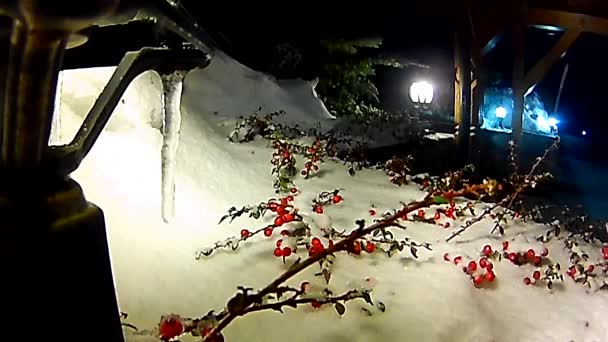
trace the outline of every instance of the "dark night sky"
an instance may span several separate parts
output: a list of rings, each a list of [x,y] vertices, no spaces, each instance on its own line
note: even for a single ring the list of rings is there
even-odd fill
[[[433,66],[432,79],[437,82],[437,92],[448,98],[452,93],[453,49],[452,45],[453,31],[451,0],[427,0],[423,1],[375,2],[357,2],[346,5],[308,2],[302,6],[292,3],[284,8],[271,4],[240,8],[245,18],[235,15],[234,6],[229,3],[212,11],[191,7],[193,15],[199,17],[203,26],[220,29],[225,32],[246,50],[250,50],[255,53],[256,45],[273,40],[290,39],[294,37],[312,37],[328,32],[346,36],[369,35],[381,35],[384,39],[384,49],[410,59]],[[544,100],[548,110],[552,112],[564,65],[569,63],[569,71],[562,94],[558,116],[561,122],[560,132],[579,134],[585,128],[595,140],[600,136],[596,132],[608,123],[604,100],[608,94],[604,81],[608,75],[608,38],[584,33],[559,63],[552,68],[536,89]],[[526,34],[526,64],[529,69],[552,45],[559,37],[559,32],[552,36],[543,31],[530,28]],[[388,102],[398,102],[401,95],[405,99],[403,71],[384,71],[379,72],[380,88]],[[494,71],[499,72],[510,78],[512,60],[510,38],[506,35],[488,57],[488,63]],[[195,0],[184,0],[185,5],[193,4]]]
[[[314,39],[323,35],[332,34],[339,36],[383,36],[385,50],[405,58],[431,65],[433,69],[430,75],[436,86],[437,92],[449,100],[453,93],[453,27],[452,18],[454,9],[448,5],[453,2],[445,0],[407,1],[391,2],[384,1],[350,3],[346,5],[337,3],[291,3],[282,7],[272,4],[237,4],[222,2],[212,9],[197,7],[197,0],[183,0],[183,3],[205,28],[211,31],[220,31],[231,40],[237,59],[240,54],[264,58],[264,50],[258,47],[293,38]],[[597,140],[601,135],[600,131],[608,122],[604,100],[608,95],[604,79],[608,79],[608,38],[584,33],[566,55],[549,73],[537,88],[545,102],[547,109],[552,110],[564,65],[569,64],[569,72],[562,95],[559,114],[561,132],[578,133],[585,128]],[[380,70],[378,79],[386,102],[407,101],[406,96],[404,71]],[[527,65],[528,69],[559,38],[559,34],[552,36],[543,31],[531,29],[526,33]],[[510,39],[506,35],[488,57],[488,63],[494,71],[501,72],[509,79],[512,61]],[[114,45],[125,40],[117,40],[113,37],[108,40]]]

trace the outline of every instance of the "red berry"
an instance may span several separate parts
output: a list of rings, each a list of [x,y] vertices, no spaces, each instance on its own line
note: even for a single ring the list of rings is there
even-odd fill
[[[462,257],[460,256],[458,256],[454,258],[453,261],[457,266],[462,260]]]
[[[184,331],[184,327],[182,321],[180,317],[175,315],[170,315],[162,318],[159,327],[159,337],[163,340],[167,341],[173,338],[181,335]]]
[[[371,253],[373,253],[375,249],[375,246],[373,242],[367,242],[365,246],[365,248],[366,252]]]
[[[530,285],[531,283],[531,279],[529,277],[525,277],[524,280],[524,284],[526,285]]]
[[[489,282],[493,282],[495,280],[495,276],[496,277],[494,272],[492,271],[488,271],[485,275],[485,279],[489,281]]]
[[[268,204],[268,208],[272,211],[273,211],[273,212],[277,210],[278,206],[278,204],[274,202],[272,202]]]
[[[305,164],[305,168],[310,169],[310,168],[312,165],[312,163],[310,162],[306,162]]]
[[[525,255],[527,260],[532,260],[535,256],[535,251],[533,249],[529,249],[526,253]]]
[[[289,236],[290,234],[288,230],[287,229],[283,229],[282,231],[281,229],[280,235],[285,236]]]
[[[508,259],[513,263],[517,263],[518,259],[518,255],[516,253],[512,252],[508,254]]]
[[[294,187],[290,189],[291,193],[295,194],[296,193],[298,192],[298,189]]]
[[[450,218],[454,219],[455,218],[454,214],[454,210],[456,210],[452,207],[450,207],[447,212],[446,215],[447,216]]]
[[[507,251],[505,250],[507,250],[509,246],[509,242],[508,241],[504,241],[502,244],[503,250]]]
[[[574,277],[576,274],[576,270],[575,266],[571,266],[568,270],[567,273],[570,277]]]
[[[309,255],[313,256],[314,255],[321,253],[323,251],[323,247],[321,246],[314,246],[314,245],[309,248]]]
[[[604,259],[608,259],[608,246],[603,246],[602,248],[602,252]]]
[[[288,202],[290,202],[294,201],[294,196],[288,195],[290,196],[286,196],[288,197],[286,198]]]
[[[538,271],[534,271],[533,273],[533,277],[535,280],[539,280],[541,277],[541,272],[537,270]]]
[[[541,253],[541,256],[544,257],[548,256],[549,252],[547,248],[546,247],[544,248],[543,249]]]
[[[449,257],[448,253],[445,253],[443,257],[445,261],[450,261],[450,257]]]
[[[373,209],[371,209],[370,208],[369,213],[371,216],[375,216],[376,215],[376,211]]]
[[[240,233],[242,238],[244,239],[248,238],[251,234],[251,232],[247,229],[242,229]]]
[[[273,231],[273,229],[271,228],[265,228],[264,230],[264,234],[266,237],[270,237],[272,235]]]
[[[593,273],[595,269],[595,266],[592,264],[588,266],[587,272],[589,273]]]
[[[281,206],[286,207],[289,203],[288,198],[285,198],[281,199]]]
[[[295,215],[291,213],[288,213],[283,216],[283,219],[285,223],[291,222],[295,220]]]
[[[302,170],[301,173],[302,176],[306,176],[307,175],[307,171],[306,170]]]
[[[313,246],[322,246],[321,240],[319,238],[315,237],[313,238],[312,238],[311,242]]]
[[[487,263],[486,268],[487,271],[489,272],[493,270],[493,264],[491,263]]]
[[[282,239],[278,239],[276,242],[276,247],[280,247],[281,246],[283,241]]]
[[[482,284],[484,277],[482,275],[478,275],[473,278],[473,282],[475,286],[478,286]]]
[[[486,267],[488,263],[486,258],[481,258],[479,261],[479,266],[482,268],[486,268]]]
[[[445,222],[444,227],[445,228],[449,228],[450,226],[450,222]]]
[[[276,211],[278,215],[284,216],[283,215],[287,214],[287,211],[285,207],[281,206],[279,207],[278,207]]]
[[[282,251],[282,255],[285,257],[289,257],[292,253],[292,251],[290,247],[284,247]]]
[[[322,206],[316,206],[314,209],[314,211],[318,214],[323,214],[324,210]]]
[[[538,267],[540,266],[542,262],[542,258],[539,256],[535,256],[533,259],[533,261],[534,265]]]
[[[424,210],[420,209],[419,211],[418,209],[418,216],[419,218],[423,218],[425,217],[425,213]]]
[[[285,223],[283,217],[281,216],[279,216],[275,218],[274,223],[275,226],[278,227],[284,224]]]
[[[474,261],[470,261],[467,267],[468,272],[471,273],[475,272],[477,269],[477,263]]]
[[[311,302],[311,306],[316,309],[320,308],[322,305],[321,303],[315,300]]]
[[[282,251],[282,249],[278,247],[276,248],[275,248],[274,252],[274,256],[279,257],[283,256]]]
[[[359,254],[360,254],[362,250],[361,243],[359,241],[355,241],[353,247],[353,253],[358,255]]]
[[[313,165],[313,169],[314,171],[318,171],[319,170],[319,166],[317,165]]]
[[[334,204],[340,203],[343,199],[343,197],[339,195],[335,195],[332,200]]]
[[[485,245],[483,248],[482,253],[487,257],[489,257],[492,253],[492,247],[489,245]]]
[[[435,221],[439,220],[441,217],[440,213],[438,211],[436,214],[435,212],[434,219]]]

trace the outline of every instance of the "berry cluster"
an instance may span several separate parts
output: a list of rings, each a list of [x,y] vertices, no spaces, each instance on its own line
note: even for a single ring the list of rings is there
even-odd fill
[[[306,159],[303,170],[299,173],[306,178],[308,178],[312,172],[317,172],[319,169],[319,164],[323,161],[322,157],[324,154],[324,150],[320,138],[317,138],[313,144],[313,145],[304,149],[304,156]]]
[[[320,214],[324,214],[324,206],[332,204],[338,204],[342,202],[344,198],[340,194],[341,189],[336,189],[330,192],[326,191],[320,192],[314,200],[313,198],[312,209],[314,213]]]
[[[277,139],[273,141],[272,145],[275,151],[272,156],[271,163],[273,166],[271,173],[277,178],[272,185],[277,193],[283,192],[287,192],[293,185],[291,178],[296,175],[296,160],[293,151],[293,146],[289,142]]]
[[[477,261],[471,260],[462,268],[463,272],[469,275],[472,282],[476,287],[480,287],[485,283],[492,283],[496,280],[496,275],[494,271],[494,265],[489,259],[494,253],[490,245],[487,245],[482,248],[481,256]],[[456,265],[463,263],[462,256],[457,256],[450,260],[449,253],[444,253],[444,261],[452,261]]]
[[[223,342],[225,337],[220,333],[216,333],[213,331],[214,327],[218,322],[214,319],[210,319],[210,316],[206,316],[201,319],[194,319],[184,318],[175,314],[162,316],[158,328],[158,338],[162,341],[169,341],[190,332],[192,336],[202,337],[202,339],[208,342]]]

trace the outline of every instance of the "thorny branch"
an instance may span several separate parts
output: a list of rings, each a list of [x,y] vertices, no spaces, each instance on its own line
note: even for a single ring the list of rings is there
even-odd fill
[[[513,203],[518,196],[525,190],[530,187],[535,187],[536,183],[533,179],[539,166],[545,161],[549,153],[554,149],[558,149],[560,141],[559,136],[544,152],[542,156],[537,158],[535,163],[532,167],[529,172],[525,177],[523,181],[519,184],[514,192],[504,200],[508,200],[507,204],[502,212],[498,216],[496,223],[491,232],[493,234],[499,227],[501,222],[505,215],[510,209]]]
[[[261,290],[255,296],[262,297],[275,292],[277,288],[300,272],[328,256],[337,252],[346,250],[358,239],[377,230],[391,226],[397,220],[416,210],[434,205],[435,201],[432,197],[428,197],[423,200],[411,203],[384,220],[380,221],[361,229],[354,230],[349,237],[345,238],[326,249],[309,257],[303,261],[294,263],[290,268]],[[215,327],[203,341],[209,342],[209,337],[219,334],[225,327],[238,317],[246,314],[249,309],[255,304],[250,300],[242,306],[242,309],[231,312],[221,319]]]

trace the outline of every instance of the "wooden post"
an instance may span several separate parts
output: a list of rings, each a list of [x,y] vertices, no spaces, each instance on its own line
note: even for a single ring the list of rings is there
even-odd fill
[[[471,31],[470,22],[468,16],[468,11],[464,10],[459,13],[457,23],[458,27],[456,31],[458,32],[459,60],[460,65],[458,75],[460,88],[461,92],[460,97],[460,115],[458,123],[459,127],[458,132],[458,143],[463,163],[468,163],[469,159],[471,115]],[[466,9],[469,3],[465,1],[463,8]]]
[[[521,17],[518,17],[513,24],[512,29],[512,43],[514,58],[512,78],[513,100],[512,125],[512,137],[519,151],[521,142],[523,125],[524,99],[526,91],[524,81],[525,74],[524,55],[524,28]]]
[[[461,64],[460,41],[458,32],[455,32],[454,37],[454,119],[456,123],[460,123],[462,114],[461,112],[462,108],[461,103],[462,92],[461,85],[461,75],[462,69]]]

